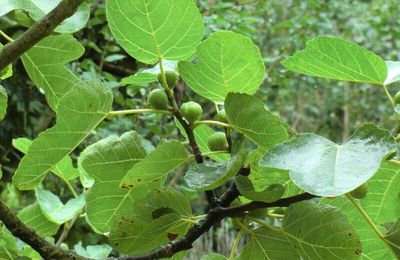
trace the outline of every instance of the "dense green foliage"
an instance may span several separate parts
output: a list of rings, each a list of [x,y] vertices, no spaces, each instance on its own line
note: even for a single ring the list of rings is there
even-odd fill
[[[396,87],[400,80],[400,55],[397,50],[400,43],[400,22],[396,16],[400,11],[397,1],[300,1],[269,1],[115,0],[85,2],[75,14],[23,55],[20,61],[0,72],[0,165],[0,200],[7,204],[24,224],[55,245],[91,259],[104,259],[112,256],[145,254],[172,242],[177,242],[209,220],[217,231],[219,222],[227,223],[236,238],[222,254],[194,253],[185,246],[173,252],[173,259],[182,259],[186,256],[207,259],[400,259],[400,160],[398,156],[400,105]],[[0,0],[0,29],[2,33],[14,38],[55,7],[41,0]],[[23,256],[33,259],[41,259],[39,254],[0,223],[0,259],[16,259]],[[314,196],[298,203],[279,204],[305,194]],[[212,212],[221,208],[232,213],[213,219]],[[232,189],[238,193],[226,206],[223,197],[232,196]],[[210,238],[214,248],[218,248],[218,238]]]

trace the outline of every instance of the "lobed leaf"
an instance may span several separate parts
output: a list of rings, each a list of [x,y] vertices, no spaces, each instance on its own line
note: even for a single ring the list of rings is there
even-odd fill
[[[33,229],[41,236],[52,236],[56,234],[59,228],[59,225],[47,219],[43,213],[38,203],[34,203],[34,204],[28,206],[19,211],[17,216],[24,224]]]
[[[235,182],[240,194],[248,199],[256,201],[260,201],[264,202],[269,203],[276,201],[281,198],[284,194],[285,193],[285,189],[282,185],[278,184],[274,184],[270,185],[263,190],[261,191],[256,191],[251,181],[247,176],[239,175],[238,177],[237,175]]]
[[[319,196],[332,197],[344,194],[353,190],[371,178],[377,171],[383,159],[396,151],[397,145],[389,131],[380,129],[371,124],[367,124],[357,129],[347,142],[342,145],[338,145],[323,137],[313,134],[304,134],[286,143],[278,145],[266,153],[260,161],[260,165],[281,169],[288,170],[292,181],[299,187],[305,191]]]
[[[380,57],[374,53],[356,44],[336,37],[324,36],[320,36],[308,42],[305,50],[296,53],[282,62],[282,65],[289,70],[307,75],[348,81],[374,83],[375,84],[383,85],[387,77],[387,69],[385,61]]]
[[[110,0],[106,1],[107,18],[110,29],[117,42],[133,57],[139,61],[148,64],[155,64],[160,58],[175,61],[183,60],[189,58],[194,51],[197,44],[201,41],[204,31],[204,26],[198,9],[193,0],[138,0],[134,1],[118,0]]]
[[[144,185],[135,189],[120,189],[120,183],[125,174],[140,161],[146,157],[146,152],[143,146],[140,136],[134,131],[130,131],[125,133],[119,137],[115,136],[110,136],[88,147],[84,150],[79,158],[79,163],[88,175],[94,179],[94,184],[87,194],[87,202],[86,206],[87,220],[97,233],[103,233],[109,232],[115,220],[120,216],[129,212],[134,202],[144,198],[152,190],[160,186],[161,181],[159,180],[149,185]]]
[[[253,94],[258,90],[264,78],[265,70],[264,63],[259,48],[253,43],[251,39],[242,35],[228,31],[221,31],[214,33],[197,47],[198,62],[194,63],[186,61],[179,62],[178,66],[180,74],[193,91],[202,96],[215,102],[223,102],[230,92]]]
[[[99,245],[91,245],[86,247],[86,248],[82,246],[82,242],[80,242],[74,246],[74,249],[76,253],[84,257],[91,259],[105,259],[111,253],[112,249],[109,245],[105,244]]]
[[[175,191],[169,190],[156,190],[145,199],[134,203],[130,213],[120,218],[114,225],[109,237],[110,242],[117,251],[127,254],[137,254],[146,252],[168,243],[184,235],[188,229],[193,223],[189,220],[192,216],[190,202],[185,196]]]

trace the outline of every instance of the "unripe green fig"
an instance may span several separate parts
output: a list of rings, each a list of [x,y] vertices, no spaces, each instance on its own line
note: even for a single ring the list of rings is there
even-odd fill
[[[225,133],[221,132],[216,132],[210,136],[208,140],[208,147],[209,147],[211,151],[222,151],[227,149],[228,147],[227,139],[226,138]]]
[[[152,91],[151,91],[149,95],[147,100],[150,106],[153,108],[161,110],[165,110],[168,109],[168,98],[164,90],[160,89],[156,89]]]
[[[168,70],[164,72],[166,80],[169,88],[172,89],[176,87],[178,82],[179,77],[178,73],[172,70]],[[162,76],[160,73],[158,76],[158,80],[161,85],[162,83]]]
[[[225,123],[229,123],[228,122],[226,115],[225,109],[223,109],[219,111],[218,114],[218,121]]]
[[[365,197],[367,195],[368,191],[368,185],[369,184],[365,183],[361,185],[354,190],[350,192],[350,195],[355,198],[357,199],[361,199]]]
[[[180,112],[181,114],[190,124],[198,120],[203,112],[202,108],[198,103],[191,101],[189,102],[183,103],[180,108]]]
[[[397,93],[394,98],[394,100],[396,104],[400,104],[400,91],[398,92]]]

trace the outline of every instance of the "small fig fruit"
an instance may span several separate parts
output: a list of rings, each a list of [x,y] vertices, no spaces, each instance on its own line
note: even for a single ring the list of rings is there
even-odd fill
[[[208,140],[208,147],[209,147],[211,151],[222,151],[227,149],[228,147],[227,139],[226,138],[225,133],[221,132],[216,132],[210,136]]]
[[[226,115],[225,109],[223,109],[219,111],[218,114],[218,121],[225,123],[229,123],[228,122]]]
[[[180,112],[183,117],[187,120],[187,122],[191,124],[192,123],[199,119],[201,115],[203,112],[202,108],[198,103],[191,101],[189,102],[183,103],[180,108]]]
[[[398,92],[397,92],[394,98],[394,100],[396,104],[400,104],[400,91]]]
[[[177,72],[172,70],[168,70],[164,73],[166,78],[166,82],[167,82],[169,88],[172,89],[176,87],[178,83],[179,76]],[[161,85],[162,83],[162,76],[160,73],[158,76],[158,80]]]
[[[350,192],[350,195],[355,198],[357,199],[361,199],[365,197],[367,195],[368,191],[368,185],[369,184],[365,183],[361,185],[354,190]]]
[[[150,106],[153,108],[161,110],[165,110],[168,109],[168,98],[164,90],[160,89],[156,89],[152,91],[151,91],[149,95],[147,100]]]

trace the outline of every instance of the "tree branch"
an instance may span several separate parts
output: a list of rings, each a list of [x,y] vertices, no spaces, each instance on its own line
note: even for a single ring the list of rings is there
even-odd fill
[[[71,251],[63,250],[48,242],[44,239],[39,236],[34,230],[28,227],[22,222],[18,219],[16,215],[3,203],[5,202],[0,201],[0,219],[4,224],[7,229],[16,237],[17,237],[32,247],[36,251],[45,259],[64,259],[79,260],[83,260],[88,259],[78,255]]]
[[[34,45],[47,36],[51,34],[56,27],[67,18],[73,15],[76,11],[80,4],[84,3],[84,0],[63,0],[49,13],[47,15],[37,22],[13,42],[8,44],[4,46],[0,53],[0,70],[4,69],[8,65],[12,63],[24,53],[34,46]]]

